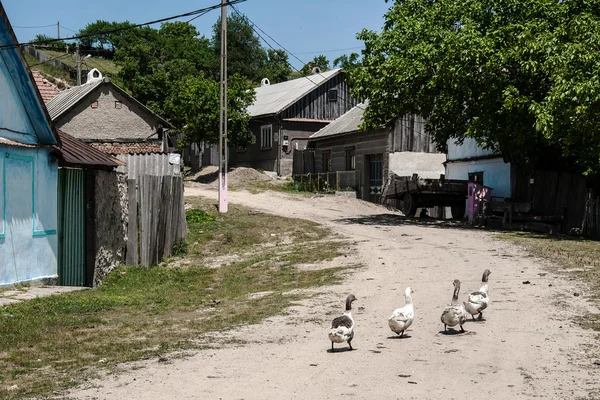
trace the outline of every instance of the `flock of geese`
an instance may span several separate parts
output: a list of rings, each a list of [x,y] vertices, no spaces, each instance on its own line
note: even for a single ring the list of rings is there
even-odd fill
[[[459,295],[461,282],[457,279],[453,281],[454,289],[452,300],[450,304],[444,308],[440,318],[446,332],[448,327],[453,327],[457,325],[460,327],[460,332],[465,332],[463,325],[466,321],[469,313],[474,321],[477,314],[480,321],[483,317],[482,312],[487,308],[489,303],[488,286],[488,278],[491,273],[487,268],[483,273],[482,280],[482,284],[479,290],[469,294],[467,301],[459,302]],[[335,351],[334,344],[347,342],[351,351],[352,349],[351,343],[354,337],[354,320],[351,313],[352,303],[357,299],[352,293],[347,297],[344,314],[333,319],[331,328],[329,332],[329,338],[331,341],[331,350]],[[405,305],[393,311],[392,315],[388,318],[388,323],[391,330],[402,337],[405,331],[411,326],[414,321],[414,309],[411,296],[414,291],[408,286],[405,291]]]

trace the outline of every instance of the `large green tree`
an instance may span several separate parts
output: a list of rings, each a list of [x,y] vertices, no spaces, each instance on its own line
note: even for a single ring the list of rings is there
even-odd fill
[[[427,118],[429,130],[442,149],[448,139],[460,141],[467,137],[475,138],[480,145],[500,152],[511,162],[526,165],[536,165],[548,155],[541,149],[555,149],[579,171],[587,173],[600,172],[600,32],[600,0],[493,0],[403,0],[394,2],[385,17],[385,23],[380,33],[365,30],[357,36],[366,43],[363,55],[364,68],[353,69],[350,77],[354,97],[369,99],[364,128],[387,125],[407,113],[417,113]]]

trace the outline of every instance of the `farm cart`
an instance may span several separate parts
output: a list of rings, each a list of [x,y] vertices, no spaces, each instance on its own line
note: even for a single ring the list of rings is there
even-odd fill
[[[441,206],[447,206],[451,207],[452,217],[456,219],[460,219],[464,216],[466,208],[466,200],[468,188],[468,181],[464,180],[453,180],[445,179],[443,174],[439,179],[430,179],[420,178],[417,173],[410,176],[399,176],[392,173],[387,180],[384,187],[382,197],[384,199],[389,199],[394,198],[403,202],[402,210],[407,217],[414,217],[418,208]]]

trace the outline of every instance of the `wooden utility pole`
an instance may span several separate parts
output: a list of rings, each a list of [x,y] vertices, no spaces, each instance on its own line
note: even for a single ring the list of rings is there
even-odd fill
[[[60,39],[60,23],[61,22],[57,21],[57,38]]]
[[[226,8],[227,0],[221,0],[221,68],[220,72],[221,76],[220,81],[220,116],[219,139],[219,177],[218,204],[219,212],[224,213],[228,212],[228,181],[227,177],[228,159],[227,130],[227,12]]]
[[[81,59],[79,49],[79,43],[76,43],[76,58],[77,78],[77,85],[80,86],[81,84]]]

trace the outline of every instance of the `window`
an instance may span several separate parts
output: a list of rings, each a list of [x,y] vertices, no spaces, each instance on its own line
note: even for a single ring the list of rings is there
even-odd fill
[[[338,98],[338,90],[336,89],[329,89],[327,95],[328,101],[331,102],[336,102]]]
[[[474,172],[468,173],[468,180],[471,182],[477,183],[483,185],[483,176],[484,172],[482,171],[477,171],[479,172]]]
[[[330,172],[331,170],[331,152],[332,151],[328,150],[322,152],[322,172]]]
[[[355,148],[353,147],[346,149],[346,171],[354,171],[356,166],[356,163]]]
[[[273,138],[272,125],[263,125],[265,126],[261,126],[261,149],[265,149],[272,148],[273,140]]]

